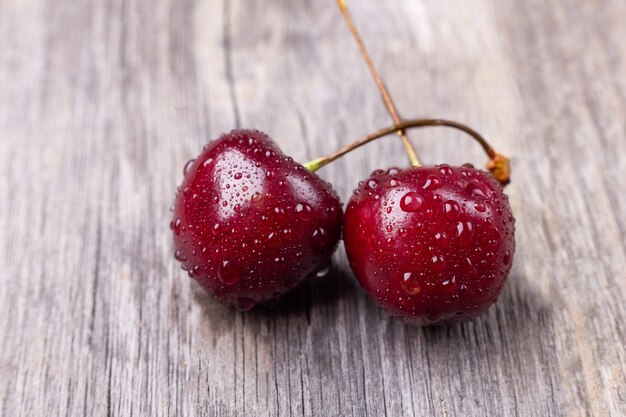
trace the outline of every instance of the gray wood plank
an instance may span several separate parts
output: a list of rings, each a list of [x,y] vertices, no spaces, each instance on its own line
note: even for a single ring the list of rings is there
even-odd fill
[[[331,274],[286,296],[275,308],[241,313],[214,301],[180,271],[171,253],[168,210],[185,161],[198,153],[204,143],[237,126],[266,130],[295,159],[305,162],[391,122],[332,0],[212,1],[180,0],[73,2],[0,0],[0,416],[61,415],[336,416],[427,415],[620,416],[626,414],[626,340],[624,327],[626,282],[626,78],[626,4],[622,1],[480,1],[424,0],[348,2],[402,116],[432,115],[463,120],[484,133],[503,152],[513,156],[513,182],[507,189],[517,221],[517,252],[513,270],[499,302],[476,321],[448,327],[410,328],[388,317],[357,287],[340,246]],[[390,136],[321,170],[346,202],[354,185],[374,168],[407,165],[400,141]],[[426,162],[482,163],[480,149],[455,132],[431,130],[410,134]]]

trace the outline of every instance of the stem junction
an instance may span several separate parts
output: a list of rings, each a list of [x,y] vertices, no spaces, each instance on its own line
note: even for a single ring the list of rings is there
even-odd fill
[[[456,129],[464,132],[469,135],[480,144],[487,155],[489,159],[486,167],[492,174],[503,186],[510,182],[510,159],[496,152],[494,148],[476,131],[468,126],[458,122],[444,119],[412,119],[414,120],[401,121],[393,125],[371,133],[352,143],[343,147],[328,155],[313,160],[303,164],[308,169],[314,172],[350,152],[368,143],[388,135],[412,128],[416,128],[440,126]]]

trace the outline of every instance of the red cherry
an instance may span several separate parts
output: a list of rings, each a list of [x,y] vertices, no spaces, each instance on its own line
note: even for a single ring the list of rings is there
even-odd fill
[[[475,169],[470,165],[459,167],[440,165],[402,170],[392,169],[385,172],[376,171],[356,189],[347,207],[344,222],[344,243],[351,267],[364,290],[387,311],[411,324],[426,324],[471,318],[486,310],[498,297],[509,272],[515,247],[514,236],[514,220],[506,196],[491,174]]]
[[[236,305],[244,310],[279,297],[309,277],[328,266],[341,234],[342,208],[337,196],[329,184],[282,153],[268,136],[258,131],[237,130],[223,136],[207,145],[199,157],[185,165],[185,178],[176,196],[171,226],[174,236],[175,255],[185,270],[216,298]]]

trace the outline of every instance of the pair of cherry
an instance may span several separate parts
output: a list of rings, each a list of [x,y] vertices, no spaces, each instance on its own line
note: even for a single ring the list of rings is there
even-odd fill
[[[235,130],[206,145],[200,155],[185,165],[183,182],[176,196],[171,225],[174,234],[175,256],[185,270],[215,297],[246,311],[258,304],[269,304],[307,279],[325,276],[342,233],[350,266],[364,290],[385,310],[411,324],[424,324],[462,320],[473,317],[488,308],[498,297],[510,269],[514,250],[514,220],[501,184],[508,182],[509,171],[508,160],[495,152],[477,132],[460,123],[435,119],[401,122],[361,40],[342,0],[338,4],[372,73],[394,122],[393,126],[373,133],[329,155],[302,165],[282,153],[266,134],[251,130]],[[332,187],[313,172],[363,144],[392,133],[401,134],[413,166],[407,169],[377,169],[355,189],[344,214],[339,199]],[[403,132],[408,128],[435,125],[447,126],[467,132],[482,145],[490,159],[489,172],[479,170],[468,164],[458,167],[446,165],[422,167]]]
[[[330,185],[311,171],[355,148],[354,144],[336,154],[314,161],[306,167],[285,156],[267,135],[254,130],[235,130],[208,144],[198,158],[188,162],[184,169],[185,177],[176,198],[172,223],[177,258],[185,270],[215,297],[246,311],[260,303],[270,303],[304,281],[326,272],[342,233],[351,267],[365,291],[390,313],[414,324],[459,320],[475,316],[495,301],[510,269],[514,248],[514,222],[506,196],[492,174],[467,165],[456,167],[445,165],[399,169],[376,170],[356,188],[344,215],[338,196]],[[359,141],[366,142],[398,128],[394,126]]]

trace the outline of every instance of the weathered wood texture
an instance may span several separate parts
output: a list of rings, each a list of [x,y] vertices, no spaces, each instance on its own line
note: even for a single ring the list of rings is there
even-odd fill
[[[196,0],[106,1],[0,0],[0,416],[202,415],[447,416],[593,416],[626,416],[626,308],[626,3],[622,0],[474,0],[351,1],[353,14],[403,116],[435,115],[468,121],[514,159],[514,178],[508,191],[518,222],[515,266],[500,301],[477,321],[444,328],[410,328],[387,317],[357,288],[340,246],[332,274],[290,295],[274,309],[239,313],[212,300],[181,272],[172,256],[168,209],[184,163],[210,139],[238,125],[268,131],[286,152],[303,162],[391,122],[332,0]],[[389,137],[320,171],[347,199],[356,182],[375,168],[406,164],[400,140]],[[483,162],[479,148],[458,133],[433,129],[411,135],[427,162]]]

